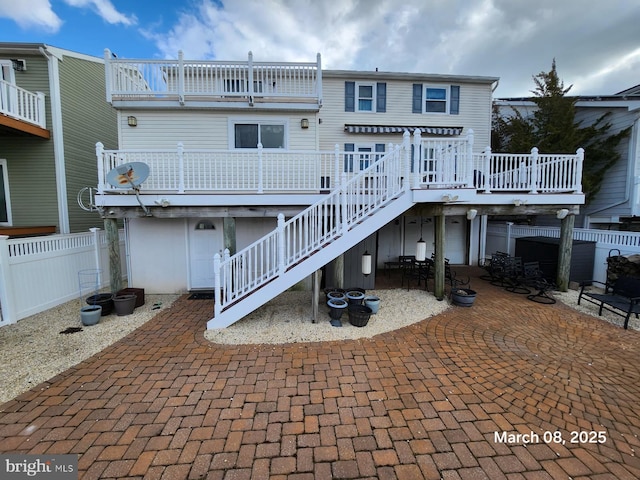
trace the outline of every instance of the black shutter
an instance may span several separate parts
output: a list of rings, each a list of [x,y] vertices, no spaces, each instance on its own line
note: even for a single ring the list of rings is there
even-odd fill
[[[459,115],[460,90],[460,86],[450,86],[451,93],[450,114],[455,115]]]
[[[355,112],[355,82],[345,82],[345,112]]]
[[[422,100],[422,92],[423,88],[422,84],[413,84],[413,90],[412,113],[423,113]]]
[[[386,83],[377,83],[376,90],[376,111],[380,113],[386,112]]]

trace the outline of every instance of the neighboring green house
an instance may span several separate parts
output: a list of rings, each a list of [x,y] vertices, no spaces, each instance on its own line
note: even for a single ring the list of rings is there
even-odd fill
[[[95,156],[95,145],[98,140],[117,146],[116,111],[106,102],[105,91],[104,59],[86,55],[38,43],[0,43],[0,163],[0,234],[16,235],[80,232],[103,224],[99,216],[81,209],[77,200],[78,193],[83,187],[95,185],[97,180]]]

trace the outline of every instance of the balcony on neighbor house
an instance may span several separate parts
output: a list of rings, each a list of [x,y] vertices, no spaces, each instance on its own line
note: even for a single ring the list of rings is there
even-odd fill
[[[394,182],[407,182],[416,202],[477,202],[491,204],[526,204],[528,198],[531,204],[541,202],[546,193],[548,203],[584,204],[581,182],[584,151],[580,150],[574,154],[539,154],[535,147],[529,154],[502,154],[486,149],[484,153],[473,153],[471,134],[468,138],[439,140],[422,139],[415,134],[413,149],[406,134],[403,145],[388,145],[385,152],[354,152],[341,150],[337,145],[333,151],[276,151],[259,148],[226,150],[186,149],[179,143],[175,149],[123,150],[105,150],[101,144],[97,144],[98,178],[97,192],[103,205],[125,205],[122,194],[131,188],[125,175],[117,182],[115,172],[127,172],[136,177],[136,167],[143,164],[144,178],[132,178],[139,183],[138,195],[149,196],[152,203],[164,199],[174,206],[186,201],[210,205],[217,198],[221,205],[229,201],[229,195],[241,195],[252,198],[256,203],[274,201],[284,204],[298,202],[306,196],[313,201],[313,196],[331,192],[360,175],[365,175],[367,189],[380,189]],[[390,155],[398,157],[393,170],[381,160]],[[135,207],[135,199],[124,194]]]
[[[247,61],[198,61],[185,60],[181,51],[177,60],[145,60],[116,58],[109,50],[105,50],[106,93],[108,101],[115,107],[129,107],[146,108],[174,106],[210,108],[236,108],[259,109],[284,108],[288,109],[317,111],[322,103],[321,57],[318,53],[316,62],[254,62],[253,55],[249,52]]]
[[[14,133],[19,132],[38,136],[44,138],[50,138],[50,132],[46,129],[45,97],[42,92],[31,92],[5,80],[0,80],[0,128]]]

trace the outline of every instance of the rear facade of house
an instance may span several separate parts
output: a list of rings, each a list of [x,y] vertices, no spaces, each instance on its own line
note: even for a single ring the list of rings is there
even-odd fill
[[[322,70],[319,56],[309,63],[257,62],[252,58],[235,62],[174,60],[154,61],[114,59],[107,50],[105,57],[107,98],[117,111],[118,148],[111,150],[102,141],[96,146],[98,178],[94,201],[106,219],[124,219],[127,234],[130,283],[154,293],[216,288],[219,319],[236,307],[236,317],[323,269],[327,283],[332,276],[333,259],[344,259],[343,283],[371,288],[376,275],[363,276],[360,265],[363,252],[371,253],[378,269],[402,255],[414,255],[419,237],[427,242],[427,255],[442,254],[453,264],[475,264],[483,258],[483,230],[490,215],[533,210],[552,213],[563,207],[573,215],[584,200],[580,187],[581,155],[495,155],[489,151],[492,90],[498,79],[489,77]],[[209,328],[218,328],[236,320],[211,320]]]

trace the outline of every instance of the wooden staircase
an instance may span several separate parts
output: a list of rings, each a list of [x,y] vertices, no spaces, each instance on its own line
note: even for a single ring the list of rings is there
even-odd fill
[[[231,257],[227,251],[222,259],[218,254],[214,259],[215,291],[214,317],[206,323],[208,329],[224,328],[234,323],[319,269],[409,209],[413,204],[410,187],[411,165],[409,142],[405,141],[402,146],[397,146],[348,181],[344,176],[340,186],[317,202],[287,221],[280,214],[276,229]]]

